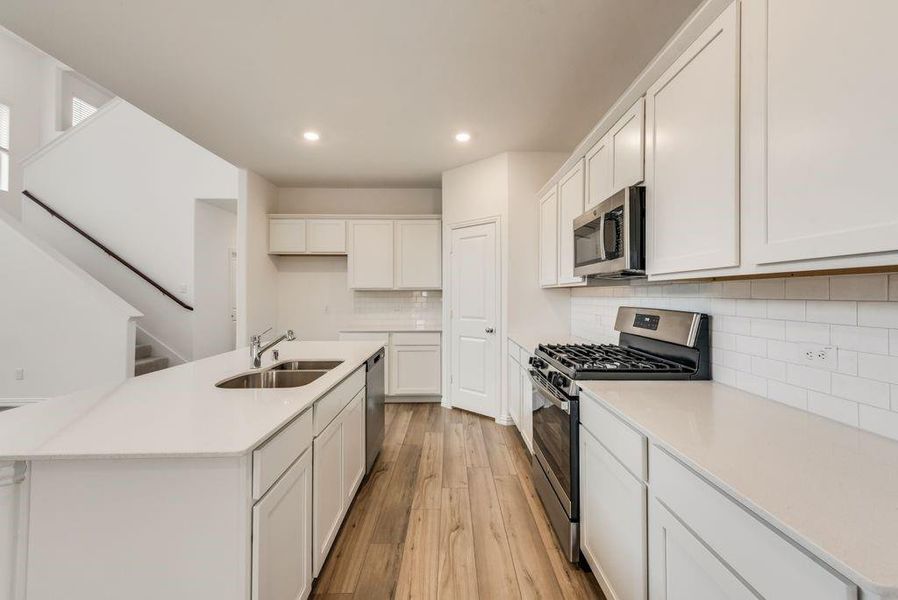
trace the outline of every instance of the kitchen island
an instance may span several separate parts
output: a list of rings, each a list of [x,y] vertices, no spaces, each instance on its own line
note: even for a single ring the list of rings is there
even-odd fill
[[[102,386],[0,414],[0,465],[21,481],[16,526],[7,526],[18,541],[13,558],[0,566],[16,595],[30,600],[127,598],[242,599],[307,595],[365,473],[365,361],[383,347],[374,342],[295,342],[280,344],[280,360],[339,361],[337,365],[301,387],[273,389],[220,389],[215,384],[251,369],[246,348],[107,386]],[[273,366],[269,355],[261,369]]]

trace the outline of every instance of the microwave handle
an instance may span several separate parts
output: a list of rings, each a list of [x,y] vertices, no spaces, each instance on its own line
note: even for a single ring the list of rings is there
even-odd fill
[[[607,261],[605,246],[604,235],[604,230],[606,223],[605,218],[605,214],[603,213],[600,218],[600,224],[598,229],[599,245],[599,257],[601,261]]]

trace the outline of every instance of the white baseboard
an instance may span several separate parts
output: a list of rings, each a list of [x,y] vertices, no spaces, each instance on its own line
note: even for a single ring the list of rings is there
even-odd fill
[[[509,414],[503,414],[505,415],[500,415],[495,418],[495,421],[497,424],[505,426],[514,425],[514,422]]]
[[[441,397],[429,395],[421,396],[388,396],[385,397],[385,403],[390,404],[415,403],[441,403]]]

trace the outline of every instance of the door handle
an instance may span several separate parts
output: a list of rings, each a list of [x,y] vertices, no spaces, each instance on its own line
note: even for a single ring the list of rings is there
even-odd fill
[[[489,334],[493,334],[495,330],[491,327],[489,327],[485,329],[485,332]]]

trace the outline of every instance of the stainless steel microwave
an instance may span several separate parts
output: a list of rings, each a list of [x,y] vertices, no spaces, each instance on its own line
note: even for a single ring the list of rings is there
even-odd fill
[[[621,279],[645,277],[645,187],[633,186],[624,189],[602,202],[573,221],[574,235],[574,275],[606,279]]]

